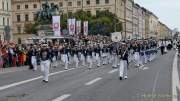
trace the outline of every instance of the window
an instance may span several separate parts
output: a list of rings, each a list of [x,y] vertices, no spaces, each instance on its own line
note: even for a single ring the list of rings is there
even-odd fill
[[[98,14],[100,10],[96,10],[96,14]]]
[[[63,2],[60,2],[59,5],[61,7],[63,7]]]
[[[17,15],[17,22],[20,22],[21,20],[21,16],[19,15]]]
[[[5,26],[5,18],[3,16],[3,26]]]
[[[33,14],[33,18],[35,22],[37,18],[37,14]]]
[[[68,2],[68,6],[72,6],[72,2]]]
[[[25,21],[29,21],[29,17],[28,14],[25,14]]]
[[[77,6],[81,6],[81,1],[77,1]]]
[[[105,0],[105,4],[109,4],[109,0]]]
[[[37,8],[37,4],[34,4],[33,7],[36,8]]]
[[[96,0],[96,4],[100,4],[100,0]]]
[[[4,2],[2,2],[2,8],[4,11]]]
[[[28,9],[28,5],[25,5],[25,9]]]
[[[87,13],[91,14],[91,11],[87,11]]]
[[[17,32],[20,33],[21,33],[21,26],[17,26]]]
[[[7,25],[9,26],[10,25],[9,18],[7,18]]]
[[[90,5],[90,0],[87,0],[86,3],[88,5]]]
[[[107,9],[104,11],[110,12],[109,9]]]
[[[9,5],[7,1],[7,10],[9,10],[8,7],[9,9]]]
[[[20,8],[20,5],[17,5],[17,10],[21,9]]]
[[[73,13],[70,11],[68,11],[68,15],[71,16],[72,16]]]

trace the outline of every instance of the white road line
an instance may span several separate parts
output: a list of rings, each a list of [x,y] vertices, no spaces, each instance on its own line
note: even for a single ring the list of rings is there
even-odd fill
[[[115,69],[110,71],[107,73],[112,74],[118,71],[118,69]]]
[[[172,101],[178,101],[177,91],[177,87],[180,91],[180,80],[179,82],[180,78],[179,80],[178,68],[177,70],[178,66],[178,52],[176,52],[174,59],[173,65],[172,76],[172,92],[173,98],[172,96]]]
[[[51,101],[62,101],[70,97],[72,95],[68,94],[65,94],[61,96]]]
[[[98,77],[100,78],[97,78],[85,84],[87,86],[91,85],[97,82],[103,78]]]
[[[157,84],[158,78],[159,78],[160,70],[160,68],[157,73],[155,78],[153,87],[152,96],[154,96]],[[151,101],[154,101],[154,97],[152,97]]]
[[[144,67],[143,70],[145,70],[149,69],[149,67]]]
[[[37,80],[42,78],[44,77],[40,76],[38,77],[26,80],[20,82],[14,83],[8,85],[2,86],[0,87],[0,91],[13,87],[27,83]],[[50,74],[49,76],[53,76],[64,72],[70,71],[75,69],[79,69],[77,68],[71,68],[73,69],[66,70],[55,72]]]

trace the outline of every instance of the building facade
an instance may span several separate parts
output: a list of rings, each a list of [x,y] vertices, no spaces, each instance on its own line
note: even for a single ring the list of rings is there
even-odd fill
[[[126,29],[125,33],[126,37],[124,38],[132,39],[133,35],[133,2],[135,1],[131,0],[125,0],[125,31]]]
[[[13,19],[12,23],[13,21],[13,30],[14,34],[19,34],[24,33],[24,28],[25,24],[30,23],[34,23],[35,21],[37,11],[40,10],[40,5],[41,7],[39,0],[13,0],[12,3],[12,7],[13,11],[12,13],[13,17],[12,21]]]
[[[158,33],[157,34],[158,21],[159,21],[157,16],[151,12],[150,11],[149,24],[149,29],[148,38],[156,38]]]
[[[139,26],[138,28],[140,29],[138,29],[139,35],[141,39],[143,38],[144,40],[145,36],[144,38],[145,34],[145,13],[142,8],[138,5],[139,7],[138,11],[139,17],[138,27]]]
[[[79,10],[83,10],[91,13],[94,15],[95,15],[97,11],[106,10],[115,14],[116,14],[120,21],[124,22],[124,1],[122,0],[49,0],[49,3],[53,3],[58,5],[60,9],[63,13],[67,13],[70,14],[75,12]],[[37,11],[39,11],[41,8],[41,6],[44,1],[45,0],[13,0],[12,5],[14,11],[13,12],[13,23],[14,33],[18,34],[20,33],[24,33],[24,27],[25,23],[29,23],[29,22],[33,23],[35,19],[36,15],[35,15]]]
[[[159,21],[158,24],[158,39],[168,39],[172,37],[172,30],[166,26],[166,25]]]
[[[139,27],[139,12],[138,14],[139,6],[137,4],[133,4],[133,38],[137,38],[135,39],[140,38]]]
[[[0,40],[2,40],[3,42],[5,33],[4,30],[5,26],[10,26],[8,27],[12,28],[12,24],[11,19],[12,19],[11,12],[11,0],[0,0]],[[11,36],[12,38],[12,33]]]

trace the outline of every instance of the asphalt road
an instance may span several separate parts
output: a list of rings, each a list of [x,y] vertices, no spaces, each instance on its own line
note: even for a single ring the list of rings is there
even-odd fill
[[[51,70],[52,75],[50,77],[49,83],[43,83],[41,79],[41,73],[38,71],[34,72],[28,70],[10,73],[0,75],[0,101],[172,101],[172,70],[174,61],[175,51],[171,51],[163,56],[159,56],[154,60],[145,65],[143,69],[136,69],[132,63],[128,72],[128,79],[120,81],[118,77],[118,69],[112,69],[111,65],[103,66],[99,68],[93,67],[95,69],[89,70],[85,67],[76,68],[66,71],[63,70],[62,66],[60,66]],[[173,95],[180,99],[180,89],[177,85],[177,95]],[[180,59],[178,59],[178,73],[180,73]]]

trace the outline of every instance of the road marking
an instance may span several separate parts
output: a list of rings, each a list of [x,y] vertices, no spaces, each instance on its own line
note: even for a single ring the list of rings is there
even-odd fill
[[[91,85],[97,82],[103,78],[98,77],[100,78],[97,78],[85,84],[87,86]]]
[[[157,84],[158,79],[160,72],[160,68],[157,73],[155,78],[153,87],[152,96],[156,95],[155,94],[155,92]],[[151,101],[154,101],[154,97],[152,97]]]
[[[26,80],[19,82],[7,85],[3,86],[0,87],[0,91],[13,87],[27,83],[40,79],[44,78],[42,77],[44,76],[40,76],[38,77]],[[52,76],[62,73],[76,69],[79,69],[77,68],[71,68],[73,69],[66,70],[55,72],[50,74],[49,76]]]
[[[65,94],[61,96],[51,101],[62,101],[70,97],[72,95],[68,94]]]
[[[177,91],[177,87],[180,91],[180,80],[179,82],[180,78],[179,80],[178,68],[177,70],[178,66],[178,52],[176,52],[174,59],[173,65],[172,76],[172,92],[173,98],[172,96],[172,101],[178,101]]]
[[[143,65],[139,67],[139,69],[143,69],[144,65]]]
[[[143,70],[145,70],[149,69],[149,67],[144,67]]]
[[[113,69],[115,70],[112,70],[107,73],[112,74],[113,74],[113,73],[118,71],[118,69]]]

